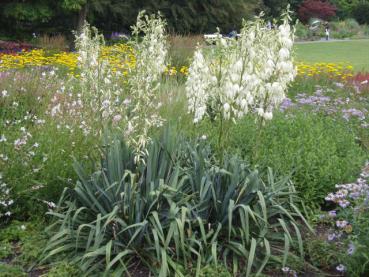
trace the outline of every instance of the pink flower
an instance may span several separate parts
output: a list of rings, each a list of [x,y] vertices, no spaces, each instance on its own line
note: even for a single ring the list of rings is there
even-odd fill
[[[122,118],[122,116],[118,114],[119,115],[115,115],[112,120],[114,122],[112,123],[116,123],[119,122]]]

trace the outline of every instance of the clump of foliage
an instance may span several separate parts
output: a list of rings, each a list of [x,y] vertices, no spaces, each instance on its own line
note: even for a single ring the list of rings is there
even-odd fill
[[[299,18],[302,22],[306,23],[312,18],[317,18],[325,20],[328,20],[336,15],[336,7],[329,2],[330,1],[318,0],[304,0],[300,5],[298,9],[298,14]]]
[[[1,261],[0,272],[0,276],[28,276],[27,271],[31,274],[37,271],[44,272],[46,268],[40,267],[40,268],[36,265],[47,241],[46,234],[43,230],[45,226],[43,220],[39,219],[37,221],[27,222],[22,222],[13,220],[10,225],[0,229],[0,257]]]
[[[133,152],[123,141],[108,138],[101,164],[95,173],[88,175],[78,163],[75,167],[81,179],[73,189],[66,189],[61,197],[57,211],[49,213],[56,220],[49,228],[54,234],[46,248],[47,258],[63,253],[73,262],[79,265],[85,274],[99,273],[109,275],[130,272],[132,266],[140,264],[159,276],[169,276],[175,273],[181,276],[187,273],[197,274],[206,263],[215,265],[232,263],[234,272],[241,272],[249,277],[252,272],[260,273],[267,264],[274,260],[285,264],[292,248],[296,249],[303,255],[302,241],[299,224],[306,222],[297,208],[298,202],[294,188],[288,178],[278,178],[269,170],[265,179],[261,178],[259,172],[251,169],[244,161],[235,156],[227,156],[222,163],[216,163],[211,150],[203,141],[195,144],[187,143],[170,132],[166,132],[160,139],[153,140],[150,144],[145,162],[139,165],[135,164]]]
[[[350,181],[356,176],[365,159],[365,153],[356,142],[355,136],[344,123],[322,115],[316,115],[303,111],[297,111],[287,116],[280,114],[262,129],[261,134],[257,131],[253,119],[245,119],[231,129],[230,147],[236,151],[240,150],[244,157],[251,159],[252,163],[261,167],[268,166],[283,174],[287,174],[292,171],[292,178],[299,194],[305,201],[308,206],[316,206],[321,205],[326,194],[332,190],[335,184],[343,180]],[[255,150],[255,142],[260,146]]]

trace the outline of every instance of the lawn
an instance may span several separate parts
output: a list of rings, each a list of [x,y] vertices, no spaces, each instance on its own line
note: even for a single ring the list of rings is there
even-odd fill
[[[355,71],[369,71],[369,40],[354,40],[350,41],[339,41],[299,43],[295,45],[296,56],[298,61],[311,63],[318,62],[330,62],[334,63],[341,62],[347,62],[353,65]]]

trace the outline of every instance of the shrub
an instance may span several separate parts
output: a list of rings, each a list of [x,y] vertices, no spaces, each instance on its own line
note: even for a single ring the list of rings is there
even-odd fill
[[[201,266],[212,264],[217,268],[218,264],[231,262],[235,271],[248,275],[252,272],[261,272],[271,259],[286,264],[290,247],[298,249],[303,256],[302,240],[298,225],[305,221],[294,203],[297,199],[292,185],[287,178],[277,179],[269,169],[265,182],[259,175],[258,171],[251,170],[245,162],[234,156],[227,156],[222,164],[216,164],[208,146],[202,142],[192,145],[168,132],[160,139],[153,141],[149,146],[145,163],[138,166],[134,163],[134,155],[124,142],[115,140],[106,148],[99,169],[88,177],[79,164],[75,166],[81,179],[73,189],[66,189],[61,197],[58,210],[50,214],[56,219],[49,229],[55,233],[46,247],[47,259],[54,255],[64,253],[88,275],[93,273],[118,276],[130,271],[132,265],[149,268],[152,272],[161,276],[168,276],[200,273]]]
[[[251,159],[252,163],[256,165],[272,167],[281,174],[287,174],[293,170],[292,178],[299,194],[309,206],[315,206],[322,203],[326,194],[333,189],[335,184],[344,180],[349,181],[357,174],[363,162],[365,155],[363,151],[355,141],[355,136],[343,123],[322,115],[313,114],[310,112],[298,111],[293,114],[288,115],[287,118],[281,114],[263,128],[259,135],[253,119],[247,119],[241,122],[230,131],[230,144],[233,149],[239,149],[246,159]],[[259,144],[256,154],[254,144]]]
[[[319,18],[325,20],[327,20],[335,16],[336,12],[336,7],[329,3],[329,1],[317,0],[304,0],[300,5],[298,9],[298,14],[299,18],[302,22],[307,23],[309,19],[314,18]]]
[[[369,24],[369,2],[365,1],[362,1],[355,6],[354,7],[352,13],[355,19],[361,24]]]
[[[310,31],[307,26],[306,26],[300,22],[298,22],[295,26],[295,33],[296,39],[301,40],[306,40],[311,39],[313,34]]]

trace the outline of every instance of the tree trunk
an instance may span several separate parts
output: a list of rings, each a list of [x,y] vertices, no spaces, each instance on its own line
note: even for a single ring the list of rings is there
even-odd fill
[[[81,35],[82,29],[87,18],[88,8],[88,3],[86,3],[81,9],[79,12],[78,16],[77,27],[77,33]]]

